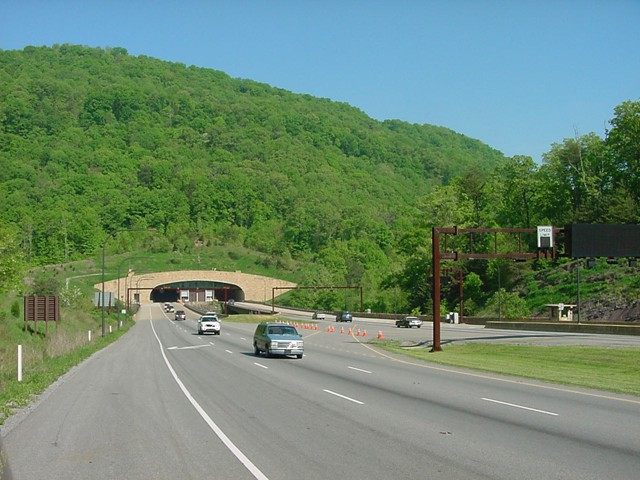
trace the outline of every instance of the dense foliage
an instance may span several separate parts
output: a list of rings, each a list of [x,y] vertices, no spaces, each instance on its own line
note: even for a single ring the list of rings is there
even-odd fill
[[[131,56],[122,48],[103,49],[66,45],[0,52],[0,199],[0,240],[9,250],[19,248],[11,265],[1,265],[15,277],[16,265],[43,265],[96,256],[109,233],[120,229],[155,228],[159,235],[145,236],[147,251],[193,252],[211,245],[237,244],[279,259],[295,259],[301,262],[300,281],[309,285],[362,285],[368,293],[367,305],[377,310],[429,310],[430,227],[439,226],[527,227],[582,222],[638,222],[640,103],[629,101],[617,107],[606,139],[592,134],[553,145],[540,167],[528,157],[507,158],[480,142],[441,127],[409,124],[398,120],[376,121],[349,105],[293,93],[250,80],[234,79],[219,71]],[[510,266],[498,265],[488,268],[484,265],[465,264],[478,292],[468,305],[490,303],[499,273],[503,270],[503,288],[516,278]],[[333,308],[342,301],[328,292],[311,292],[291,301],[308,302],[310,294],[317,305]],[[110,251],[125,251],[137,237],[121,234],[107,245]]]
[[[408,290],[411,285],[430,285],[427,276],[432,255],[424,239],[430,238],[431,227],[446,226],[497,228],[534,228],[539,225],[563,226],[575,223],[624,224],[640,222],[640,102],[628,101],[615,108],[615,116],[604,140],[592,133],[554,144],[544,156],[542,165],[537,165],[530,157],[516,156],[499,163],[494,171],[487,175],[480,171],[467,173],[421,197],[420,211],[427,212],[411,224],[412,229],[398,244],[408,260],[394,280]],[[575,261],[557,285],[533,306],[530,298],[540,294],[541,283],[526,285],[526,276],[530,277],[537,271],[555,266],[546,262],[516,264],[501,260],[465,262],[461,267],[465,271],[466,283],[478,294],[470,296],[471,302],[465,302],[465,312],[474,314],[477,305],[489,305],[498,303],[490,296],[502,287],[518,291],[520,297],[529,300],[528,310],[544,311],[544,302],[576,302]],[[635,286],[622,296],[616,295],[618,306],[640,303],[640,292]],[[413,288],[411,303],[415,305],[429,305],[430,290]],[[620,270],[604,278],[600,274],[601,288],[606,292],[626,274]],[[518,245],[505,242],[498,253],[517,252]],[[477,248],[492,249],[491,240],[475,238]],[[456,287],[450,282],[449,309],[457,296]],[[514,305],[513,316],[522,316],[522,305]],[[535,243],[529,237],[529,248],[535,248]]]
[[[0,221],[18,226],[27,257],[32,264],[63,262],[95,254],[108,232],[124,228],[156,228],[168,240],[155,247],[183,251],[211,243],[238,242],[275,256],[326,256],[331,270],[346,280],[361,281],[362,271],[384,262],[398,232],[398,220],[407,215],[416,198],[435,184],[445,183],[474,166],[489,171],[503,156],[485,145],[444,128],[412,125],[397,121],[377,122],[348,105],[279,90],[253,81],[232,79],[222,72],[127,55],[125,49],[99,49],[66,45],[0,52],[0,157],[3,173],[0,189],[3,206]]]

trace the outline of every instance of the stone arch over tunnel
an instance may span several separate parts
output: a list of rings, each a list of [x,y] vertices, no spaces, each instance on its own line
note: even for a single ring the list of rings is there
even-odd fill
[[[105,292],[112,292],[121,302],[129,304],[133,302],[134,297],[142,303],[155,302],[188,301],[205,301],[209,290],[212,295],[211,301],[217,300],[221,301],[232,299],[240,301],[270,302],[275,287],[296,287],[295,283],[270,277],[239,272],[231,272],[212,270],[191,270],[138,274],[131,272],[125,277],[119,278],[105,282]],[[93,285],[99,292],[102,288],[102,283]]]

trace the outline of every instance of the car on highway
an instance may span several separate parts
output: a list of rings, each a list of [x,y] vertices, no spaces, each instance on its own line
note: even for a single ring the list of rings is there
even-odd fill
[[[303,357],[304,349],[304,343],[302,337],[298,332],[295,327],[284,323],[261,322],[257,327],[254,333],[253,343],[255,356],[260,355],[262,351],[267,358],[277,355],[294,355],[299,359]]]
[[[336,322],[352,322],[353,318],[351,313],[346,311],[341,311],[343,312],[339,312],[336,316]]]
[[[165,303],[163,309],[164,307],[164,311],[168,313],[173,312],[174,312],[174,306],[169,303]]]
[[[312,319],[317,320],[324,320],[325,318],[325,313],[320,311],[317,311],[312,314]]]
[[[186,312],[183,310],[178,310],[175,312],[174,319],[175,320],[177,321],[182,320],[186,320]]]
[[[221,327],[217,314],[213,313],[214,314],[207,313],[199,318],[198,323],[198,334],[202,335],[206,333],[212,333],[215,335],[220,335]]]
[[[418,317],[412,316],[408,316],[403,318],[396,321],[396,327],[401,328],[399,327],[411,328],[415,326],[415,327],[420,328],[423,322]]]

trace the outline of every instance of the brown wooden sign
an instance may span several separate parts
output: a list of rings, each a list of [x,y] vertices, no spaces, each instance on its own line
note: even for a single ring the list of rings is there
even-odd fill
[[[37,333],[37,322],[41,321],[45,321],[45,336],[48,332],[48,321],[54,321],[57,329],[57,323],[60,317],[59,298],[58,296],[24,296],[24,330],[27,331],[28,324],[29,320],[34,322],[34,333]]]

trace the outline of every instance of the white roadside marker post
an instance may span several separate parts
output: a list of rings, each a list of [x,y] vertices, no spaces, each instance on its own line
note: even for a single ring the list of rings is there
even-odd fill
[[[18,369],[17,373],[18,379],[17,377],[18,382],[22,382],[22,345],[18,345]]]

